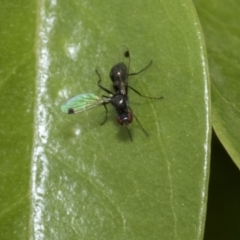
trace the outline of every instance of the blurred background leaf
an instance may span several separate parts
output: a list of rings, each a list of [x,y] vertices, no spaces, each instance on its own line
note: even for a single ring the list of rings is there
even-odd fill
[[[238,227],[240,219],[240,208],[238,203],[240,202],[240,190],[239,186],[240,182],[239,165],[240,167],[239,148],[240,137],[238,129],[239,129],[240,110],[239,105],[240,88],[239,79],[239,45],[240,33],[239,29],[240,15],[240,3],[236,0],[226,1],[218,1],[212,0],[208,1],[202,0],[201,1],[195,0],[194,2],[201,22],[205,37],[207,49],[211,82],[212,108],[212,114],[213,126],[216,133],[213,137],[212,147],[211,168],[209,191],[208,209],[207,213],[206,230],[204,238],[206,240],[219,239],[229,239],[236,240],[240,239],[240,232]]]
[[[208,55],[208,60],[210,72],[211,80],[212,108],[212,123],[218,137],[236,165],[240,168],[240,147],[239,149],[240,135],[238,130],[240,127],[240,73],[239,69],[240,55],[240,30],[239,26],[240,18],[240,2],[236,0],[226,1],[227,0],[221,1],[214,0],[206,1],[207,0],[199,1],[196,0],[195,3],[201,22],[205,37]]]
[[[240,231],[239,227],[240,217],[240,210],[239,206],[240,198],[240,177],[239,170],[233,162],[231,158],[228,154],[215,134],[213,134],[212,142],[211,157],[211,168],[209,190],[208,200],[207,215],[205,230],[204,240],[210,240],[214,239],[225,240],[225,239],[238,240],[240,237]]]
[[[132,3],[122,1],[113,3],[96,1],[90,3],[78,1],[39,2],[38,7],[26,4],[28,8],[26,13],[19,10],[18,5],[11,4],[5,14],[9,19],[4,26],[23,26],[15,29],[14,34],[20,34],[25,48],[16,55],[22,57],[16,60],[7,53],[9,49],[5,48],[6,64],[1,80],[1,129],[9,128],[10,134],[5,131],[1,131],[1,158],[3,186],[1,201],[2,216],[0,230],[3,239],[11,239],[14,231],[14,236],[23,239],[31,233],[32,239],[202,239],[204,229],[208,181],[209,149],[210,140],[208,76],[204,47],[204,42],[194,8],[188,1],[161,3],[148,3],[139,0]],[[61,104],[69,98],[79,93],[92,92],[99,95],[104,94],[97,87],[97,77],[94,71],[96,67],[103,78],[102,84],[107,88],[112,88],[108,76],[110,68],[117,62],[117,49],[120,44],[126,44],[131,52],[131,63],[130,72],[135,72],[146,66],[152,58],[154,64],[142,74],[129,79],[131,85],[145,95],[154,96],[164,96],[164,100],[154,100],[144,99],[129,91],[131,106],[149,135],[148,139],[134,120],[129,129],[134,137],[131,143],[125,129],[115,123],[116,113],[109,107],[109,121],[103,126],[99,125],[104,117],[104,109],[94,109],[80,115],[72,116],[64,115],[60,110]],[[21,12],[17,23],[11,20],[9,11],[13,8]],[[1,38],[3,51],[9,37],[7,33]],[[19,68],[19,74],[15,77],[12,71]],[[11,206],[17,206],[17,199],[23,205],[19,208]],[[21,207],[24,214],[16,216]],[[6,98],[11,107],[5,104]],[[11,75],[16,79],[11,82]],[[13,93],[15,85],[19,85]]]

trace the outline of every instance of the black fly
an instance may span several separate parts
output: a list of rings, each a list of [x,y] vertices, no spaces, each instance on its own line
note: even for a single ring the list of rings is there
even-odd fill
[[[101,77],[98,71],[95,70],[98,76],[99,76],[98,85],[101,89],[111,95],[109,96],[102,96],[105,100],[101,104],[105,107],[106,111],[106,115],[104,121],[101,123],[103,124],[106,122],[108,109],[107,109],[106,104],[111,103],[115,109],[117,113],[117,122],[121,125],[125,126],[128,132],[129,136],[132,142],[132,137],[130,132],[127,126],[132,122],[133,118],[135,118],[141,128],[146,135],[148,134],[141,124],[129,105],[128,96],[128,89],[132,90],[140,96],[143,97],[153,99],[161,99],[164,97],[151,97],[143,95],[138,91],[132,87],[128,85],[128,77],[131,76],[137,75],[145,70],[152,64],[151,60],[148,65],[144,68],[138,72],[134,73],[129,73],[130,61],[130,52],[126,46],[122,45],[119,50],[120,56],[120,62],[116,64],[111,68],[109,76],[113,84],[114,92],[112,92],[101,85]]]

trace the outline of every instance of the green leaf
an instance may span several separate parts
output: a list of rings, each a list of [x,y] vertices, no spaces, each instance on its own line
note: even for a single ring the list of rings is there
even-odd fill
[[[240,168],[240,150],[239,145],[240,139],[239,128],[240,116],[239,91],[240,87],[239,76],[239,69],[240,53],[239,46],[240,32],[239,28],[240,12],[240,6],[239,1],[235,0],[231,1],[212,1],[196,1],[196,5],[204,32],[207,47],[211,80],[212,96],[212,110],[213,126],[217,135],[236,165]]]
[[[0,142],[0,167],[1,171],[0,176],[1,187],[0,194],[0,239],[27,239],[29,234],[30,199],[29,195],[31,191],[30,184],[30,174],[33,133],[33,106],[35,87],[34,79],[35,79],[35,71],[36,62],[34,54],[34,49],[36,18],[36,13],[34,12],[36,5],[34,1],[26,1],[2,1],[0,13],[1,19],[0,42],[0,50],[1,54],[0,63]]]
[[[208,77],[203,38],[193,6],[187,1],[175,1],[148,3],[138,0],[131,3],[125,0],[118,2],[87,2],[65,1],[39,2],[38,8],[31,6],[28,12],[32,16],[37,8],[37,29],[28,22],[31,34],[36,33],[36,40],[32,35],[32,41],[25,46],[30,52],[24,51],[25,56],[18,67],[19,62],[11,58],[11,64],[6,64],[6,73],[3,77],[5,84],[1,84],[1,95],[13,108],[1,101],[2,129],[8,129],[11,134],[1,131],[2,165],[6,167],[0,178],[8,180],[4,187],[4,197],[0,201],[6,214],[2,213],[0,231],[3,239],[11,239],[13,230],[20,239],[189,239],[202,239],[204,226],[206,206],[206,196],[208,181],[209,149],[211,128],[210,123]],[[98,77],[95,72],[96,67],[102,78],[102,85],[111,90],[111,82],[108,76],[111,67],[117,63],[117,47],[122,44],[128,45],[131,53],[131,61],[130,72],[137,72],[153,60],[152,66],[141,74],[129,78],[129,84],[143,94],[149,96],[164,96],[164,100],[153,100],[142,98],[129,89],[130,103],[135,115],[149,134],[147,138],[135,119],[129,128],[133,138],[132,143],[125,129],[116,123],[116,111],[109,105],[108,122],[102,126],[98,125],[104,120],[105,113],[104,108],[96,108],[77,115],[62,114],[60,107],[67,99],[78,94],[91,92],[99,96],[106,94],[97,87]],[[19,212],[19,208],[12,207],[21,199],[22,216],[15,217],[16,226],[5,225],[8,219]],[[19,72],[14,81],[10,81],[11,70],[18,68]],[[28,33],[19,28],[19,32],[25,40]],[[8,189],[11,180],[17,189]],[[19,17],[21,27],[26,20]],[[33,44],[37,57],[35,62]],[[17,84],[16,91],[12,93],[13,89]],[[34,75],[36,65],[36,78]]]

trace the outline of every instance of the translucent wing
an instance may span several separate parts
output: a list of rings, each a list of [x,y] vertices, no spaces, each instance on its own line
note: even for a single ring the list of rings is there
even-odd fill
[[[86,94],[81,94],[74,97],[70,99],[65,103],[61,106],[61,109],[64,113],[71,114],[79,113],[97,106],[101,105],[105,102],[107,101],[102,98],[99,98],[99,97],[92,93],[84,93]]]
[[[128,46],[122,45],[120,46],[119,46],[117,59],[116,63],[124,63],[124,64],[127,68],[127,73],[129,73],[130,63],[130,53],[128,48],[126,47]]]

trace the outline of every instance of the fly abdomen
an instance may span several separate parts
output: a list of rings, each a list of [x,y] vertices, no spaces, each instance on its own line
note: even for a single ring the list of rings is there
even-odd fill
[[[126,95],[127,84],[128,74],[128,70],[126,66],[123,62],[122,62],[113,66],[110,72],[109,76],[113,83],[113,87],[115,91],[115,92],[119,92]]]

